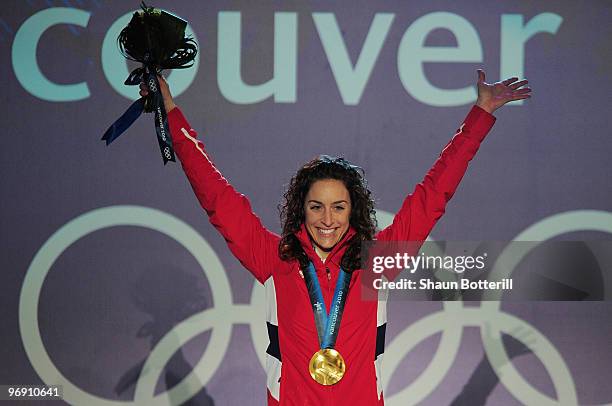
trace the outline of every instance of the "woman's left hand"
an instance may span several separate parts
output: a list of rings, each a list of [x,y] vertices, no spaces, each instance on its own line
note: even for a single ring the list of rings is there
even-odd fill
[[[523,87],[529,82],[526,80],[519,80],[516,76],[499,82],[490,84],[485,82],[485,72],[478,68],[478,81],[477,85],[478,89],[478,97],[476,105],[482,108],[486,111],[492,114],[497,109],[510,101],[526,99],[531,97],[531,89],[528,87]]]

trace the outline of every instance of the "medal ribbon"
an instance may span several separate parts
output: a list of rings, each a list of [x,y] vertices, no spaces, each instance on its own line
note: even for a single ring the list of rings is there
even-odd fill
[[[340,268],[340,273],[335,288],[329,314],[327,312],[318,278],[313,264],[310,262],[304,274],[304,278],[312,306],[319,340],[320,349],[334,348],[336,341],[344,308],[348,294],[348,290],[352,274],[347,272]]]

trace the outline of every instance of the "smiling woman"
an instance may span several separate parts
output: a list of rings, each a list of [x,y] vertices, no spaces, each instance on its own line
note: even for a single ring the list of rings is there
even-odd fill
[[[323,179],[313,183],[306,197],[305,208],[305,223],[306,227],[313,239],[313,243],[317,252],[322,259],[325,259],[330,251],[340,240],[348,230],[349,224],[350,208],[351,200],[347,189],[341,181],[333,179]]]
[[[252,210],[248,199],[233,188],[211,162],[203,144],[174,103],[166,82],[160,77],[159,82],[168,116],[174,148],[199,201],[213,224],[226,240],[231,251],[258,280],[269,287],[267,325],[270,343],[267,350],[267,392],[269,405],[317,405],[322,404],[383,405],[381,366],[386,327],[386,303],[382,300],[363,300],[360,290],[363,270],[360,266],[362,241],[424,241],[444,211],[474,155],[495,121],[491,113],[509,101],[530,98],[530,89],[523,86],[528,82],[512,78],[492,84],[486,83],[484,71],[478,70],[478,99],[462,125],[423,180],[406,199],[390,225],[377,234],[373,197],[367,186],[363,170],[343,159],[323,155],[305,164],[292,178],[280,208],[282,231],[280,236],[266,229]],[[143,83],[141,95],[146,96],[149,90]]]
[[[360,250],[362,241],[371,241],[375,233],[376,224],[373,198],[365,180],[363,170],[343,159],[322,155],[303,166],[292,179],[284,196],[284,202],[280,209],[283,228],[282,238],[279,247],[279,257],[285,261],[298,260],[302,268],[306,268],[310,261],[301,246],[296,234],[304,226],[312,242],[313,247],[317,255],[324,262],[332,251],[345,237],[351,226],[356,232],[347,242],[348,248],[342,259],[342,265],[345,270],[350,271],[360,268]]]

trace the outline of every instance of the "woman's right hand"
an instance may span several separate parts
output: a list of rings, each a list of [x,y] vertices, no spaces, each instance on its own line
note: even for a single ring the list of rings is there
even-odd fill
[[[158,81],[160,86],[160,90],[163,98],[166,114],[176,107],[173,100],[169,87],[165,79],[161,75],[157,75]],[[140,90],[139,94],[143,97],[148,96],[149,92],[148,86],[144,82],[140,82]]]

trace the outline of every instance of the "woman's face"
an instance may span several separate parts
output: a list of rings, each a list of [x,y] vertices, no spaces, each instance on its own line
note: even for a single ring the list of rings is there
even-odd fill
[[[351,205],[350,194],[342,181],[331,179],[323,179],[313,183],[305,198],[305,225],[315,245],[322,251],[329,252],[341,239],[349,227],[350,221]]]

